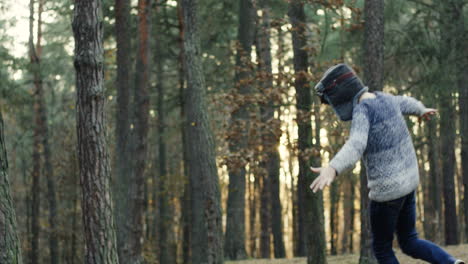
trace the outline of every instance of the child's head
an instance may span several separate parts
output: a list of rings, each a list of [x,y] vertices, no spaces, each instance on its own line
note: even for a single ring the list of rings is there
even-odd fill
[[[352,68],[345,64],[338,64],[328,69],[324,74],[322,78],[315,87],[316,92],[320,96],[322,103],[330,104],[336,113],[342,121],[348,121],[352,119],[352,114],[354,106],[358,103],[359,96],[368,90],[368,88],[364,86],[362,82],[352,69]]]

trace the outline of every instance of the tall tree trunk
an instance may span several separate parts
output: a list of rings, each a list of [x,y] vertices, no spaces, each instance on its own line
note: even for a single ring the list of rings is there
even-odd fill
[[[377,262],[373,253],[371,243],[371,238],[372,236],[370,228],[370,222],[368,206],[369,202],[367,184],[367,179],[366,170],[364,166],[361,160],[360,182],[360,186],[361,202],[360,201],[361,212],[360,216],[361,222],[360,250],[359,264],[376,264]]]
[[[460,11],[460,16],[456,22],[458,34],[454,36],[457,41],[457,50],[463,55],[457,59],[457,76],[459,96],[458,105],[459,106],[461,146],[461,156],[462,174],[464,190],[463,201],[464,206],[465,236],[465,242],[468,242],[468,48],[466,44],[468,40],[468,31],[465,27],[465,15]]]
[[[29,51],[31,71],[33,75],[34,89],[34,105],[33,103],[34,117],[33,148],[32,155],[32,180],[31,191],[32,195],[31,202],[31,236],[30,240],[31,246],[29,257],[29,262],[33,264],[39,263],[39,255],[40,211],[40,182],[42,166],[41,161],[41,151],[43,148],[41,135],[42,137],[43,120],[41,115],[43,95],[41,69],[39,54],[34,42],[34,1],[30,0],[30,7],[29,32]],[[38,23],[39,27],[40,29],[40,23]]]
[[[4,131],[4,124],[2,114],[0,111],[0,239],[0,263],[17,264],[23,264],[21,246],[18,236],[16,214],[13,205],[13,200],[11,195],[8,171],[8,162],[5,144]]]
[[[184,21],[184,54],[187,85],[184,102],[185,110],[184,124],[186,133],[188,173],[190,177],[192,208],[192,242],[191,247],[192,263],[199,263],[218,264],[223,263],[223,246],[219,182],[216,165],[214,144],[214,140],[210,125],[206,104],[206,96],[204,74],[202,66],[198,25],[197,0],[182,0],[182,6]]]
[[[130,75],[130,67],[131,63],[130,56],[131,49],[130,18],[130,0],[115,0],[115,31],[117,50],[116,58],[117,68],[116,84],[117,88],[117,97],[116,126],[115,130],[116,138],[115,163],[115,183],[113,187],[116,207],[115,214],[117,230],[117,237],[119,258],[123,259],[129,249],[125,249],[126,241],[128,234],[128,230],[125,226],[129,207],[128,200],[128,190],[130,183],[130,174],[131,170],[128,140],[130,136],[130,92],[131,88]]]
[[[427,195],[429,207],[427,211],[425,211],[425,221],[427,221],[428,229],[426,233],[427,239],[440,243],[442,242],[441,238],[442,222],[442,206],[441,195],[442,191],[441,182],[441,172],[439,162],[439,148],[437,136],[437,120],[432,121],[427,123],[428,155],[429,168],[428,193]]]
[[[106,140],[106,127],[104,111],[105,98],[103,72],[104,60],[103,55],[103,37],[102,26],[103,20],[100,0],[75,0],[74,15],[72,24],[75,40],[75,53],[74,64],[76,72],[77,106],[77,120],[78,154],[80,173],[80,183],[82,187],[82,205],[84,229],[84,238],[86,249],[84,262],[88,264],[100,263],[119,264],[115,231],[112,209],[113,209],[109,183],[110,179],[110,171]]]
[[[175,233],[172,221],[173,217],[172,213],[173,209],[170,204],[171,194],[168,189],[168,175],[166,166],[167,162],[166,158],[165,129],[166,125],[165,116],[167,112],[165,112],[165,101],[164,97],[165,93],[163,85],[163,63],[162,48],[160,44],[160,39],[157,39],[155,47],[156,57],[156,74],[157,82],[156,86],[158,95],[157,100],[158,131],[159,145],[158,151],[159,153],[159,178],[158,182],[159,204],[159,213],[160,219],[159,228],[159,257],[160,263],[165,263],[169,264],[176,263],[176,251],[177,247],[175,240],[174,233]]]
[[[365,28],[363,45],[364,55],[363,53],[364,79],[364,83],[373,91],[381,91],[383,88],[384,64],[384,56],[383,52],[384,44],[384,0],[365,0],[364,12]],[[371,263],[378,263],[371,249],[371,238],[369,214],[367,207],[369,202],[367,184],[367,176],[363,163],[361,162],[361,218],[361,237],[360,264]]]
[[[245,100],[231,113],[230,134],[228,140],[232,158],[228,159],[229,182],[229,189],[227,205],[227,213],[224,252],[227,258],[234,260],[246,259],[245,238],[245,190],[246,186],[245,179],[246,171],[245,167],[246,163],[244,154],[246,150],[248,141],[249,115],[249,107]],[[254,39],[255,21],[254,17],[255,13],[251,0],[239,0],[238,47],[236,57],[235,93],[245,96],[252,92],[251,86],[248,80],[252,78],[251,52]]]
[[[36,45],[30,46],[35,49],[35,59],[37,75],[35,73],[36,93],[39,111],[34,113],[42,120],[36,125],[40,125],[39,129],[41,132],[41,137],[43,149],[44,165],[44,170],[47,186],[47,197],[49,208],[49,215],[48,219],[49,225],[49,240],[50,262],[52,264],[58,264],[59,260],[59,249],[57,233],[58,224],[57,221],[57,201],[55,189],[54,173],[51,161],[51,152],[49,142],[49,137],[47,117],[47,111],[42,82],[41,70],[41,58],[42,48],[41,44],[42,40],[42,26],[43,0],[39,0],[38,5],[38,9],[37,40]]]
[[[459,56],[453,52],[456,48],[455,35],[460,33],[456,31],[456,24],[454,25],[453,21],[458,21],[461,12],[456,5],[457,0],[451,0],[449,1],[441,1],[440,4],[441,29],[440,28],[441,40],[441,44],[439,57],[440,63],[441,83],[439,91],[440,113],[440,128],[442,161],[443,183],[443,190],[445,214],[445,241],[447,245],[459,244],[458,224],[455,193],[455,149],[456,125],[453,119],[456,113],[452,88],[457,83],[450,77],[453,70],[456,72],[455,62]]]
[[[307,254],[307,262],[317,264],[326,263],[326,248],[324,226],[323,206],[322,193],[314,194],[308,189],[309,184],[313,181],[316,176],[311,173],[309,166],[311,162],[308,152],[312,146],[311,108],[312,100],[310,90],[307,79],[308,65],[308,56],[304,48],[306,46],[305,31],[305,19],[304,4],[298,0],[292,0],[289,6],[289,15],[292,26],[292,32],[295,78],[296,100],[298,132],[299,164],[298,195],[298,230],[300,250],[298,255],[303,255]],[[315,160],[313,165],[318,165],[319,161]],[[307,245],[306,249],[300,245]]]
[[[127,229],[127,240],[126,253],[121,260],[124,263],[134,264],[139,263],[143,263],[143,256],[142,256],[144,237],[144,224],[145,202],[144,192],[145,180],[145,173],[147,154],[147,142],[149,126],[149,92],[150,70],[149,66],[150,54],[150,31],[151,21],[150,16],[152,0],[138,0],[138,37],[134,97],[133,105],[134,115],[134,123],[132,154],[134,158],[132,169],[130,187],[128,195],[130,216],[127,216],[127,223],[125,224]]]
[[[270,25],[269,10],[265,5],[265,0],[259,1],[259,17],[257,17],[256,40],[256,47],[258,66],[257,80],[259,84],[260,93],[264,96],[260,102],[260,125],[262,128],[260,143],[262,147],[262,153],[259,155],[260,159],[260,169],[258,174],[262,183],[260,193],[261,200],[260,209],[260,225],[261,229],[260,240],[260,255],[263,259],[271,257],[272,205],[272,177],[276,177],[276,171],[272,171],[275,165],[271,162],[278,158],[275,149],[276,138],[274,133],[277,133],[277,124],[274,119],[274,112],[273,103],[270,99],[273,87],[272,68],[271,64]]]
[[[181,129],[181,135],[184,169],[184,177],[185,181],[184,186],[184,192],[182,198],[182,212],[181,219],[182,217],[183,239],[182,244],[183,254],[182,259],[184,264],[191,264],[191,235],[192,231],[191,222],[191,204],[190,181],[188,173],[188,166],[187,162],[188,158],[188,150],[185,127],[182,124]],[[185,116],[185,105],[184,101],[185,83],[185,71],[184,48],[184,21],[183,12],[181,4],[182,0],[178,0],[177,5],[177,9],[179,33],[179,77],[179,90],[180,112],[180,117],[182,121]]]

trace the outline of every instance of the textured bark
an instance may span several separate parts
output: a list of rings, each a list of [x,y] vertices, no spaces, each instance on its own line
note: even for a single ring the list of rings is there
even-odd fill
[[[259,1],[259,7],[260,15],[257,19],[256,42],[256,47],[258,66],[257,78],[260,86],[260,92],[264,97],[260,104],[260,120],[262,128],[260,143],[263,149],[260,155],[259,173],[257,173],[261,181],[260,200],[260,225],[261,229],[260,238],[260,258],[271,258],[272,208],[272,177],[277,177],[278,172],[273,170],[279,165],[274,164],[274,159],[278,159],[277,149],[275,149],[276,143],[276,135],[278,122],[274,118],[274,112],[273,103],[269,95],[273,87],[272,69],[271,62],[270,25],[269,10],[264,1]]]
[[[182,255],[183,264],[187,264],[191,263],[191,208],[190,179],[189,179],[187,163],[188,157],[187,155],[188,151],[185,128],[182,124],[181,129],[182,150],[184,165],[184,177],[185,181],[184,186],[184,191],[181,203],[182,203],[182,212],[181,219],[182,217],[183,239],[182,243],[183,257]],[[177,9],[179,33],[179,89],[180,111],[181,120],[183,120],[185,116],[184,92],[185,90],[185,76],[184,43],[184,21],[181,0],[178,1]]]
[[[330,206],[329,210],[330,216],[330,254],[333,255],[337,255],[338,249],[338,241],[339,219],[338,210],[340,198],[340,187],[338,181],[336,181],[330,185]]]
[[[192,241],[191,245],[192,263],[201,263],[216,264],[223,263],[223,247],[219,181],[217,173],[213,135],[211,130],[207,111],[205,83],[201,59],[200,43],[198,29],[197,0],[182,0],[182,6],[184,21],[184,54],[187,85],[184,102],[185,110],[184,124],[186,133],[187,157],[187,166],[190,177],[192,208]]]
[[[57,201],[55,189],[55,184],[53,167],[51,161],[51,153],[49,141],[49,137],[47,115],[47,110],[44,93],[42,77],[41,74],[41,58],[42,48],[41,44],[42,40],[42,26],[43,0],[39,0],[38,7],[38,20],[37,27],[36,46],[32,43],[30,47],[36,51],[32,53],[35,58],[31,60],[35,68],[34,72],[35,94],[35,99],[39,110],[35,113],[41,121],[36,124],[40,133],[41,141],[43,150],[44,172],[47,185],[48,214],[48,218],[49,228],[48,233],[49,241],[50,263],[53,264],[58,264],[59,260],[59,249],[57,229],[58,228],[57,217]]]
[[[4,134],[4,124],[2,115],[0,111],[0,263],[17,264],[23,264],[21,246],[18,236],[17,229],[17,223],[15,211],[13,205],[13,200],[11,195],[8,171],[8,164]]]
[[[441,69],[440,86],[439,94],[440,110],[440,126],[441,152],[443,180],[443,186],[445,225],[445,241],[447,245],[459,244],[458,221],[456,207],[455,188],[455,149],[456,123],[452,120],[456,113],[453,94],[456,83],[451,77],[451,70],[456,70],[455,66],[455,62],[458,58],[458,54],[454,54],[453,50],[456,50],[455,34],[459,34],[456,30],[456,24],[452,21],[458,21],[461,10],[456,6],[457,0],[452,0],[448,1],[441,1],[440,4],[441,29],[440,28],[441,39],[440,56],[439,60]]]
[[[353,249],[353,244],[354,222],[354,213],[355,209],[354,205],[355,199],[355,189],[356,181],[354,180],[355,176],[352,172],[347,174],[344,182],[343,195],[343,217],[344,225],[341,243],[342,247],[341,250],[341,254],[352,253]]]
[[[117,237],[119,258],[123,259],[126,243],[126,239],[128,236],[128,230],[125,226],[128,210],[128,191],[130,180],[131,168],[129,151],[130,123],[130,92],[131,88],[130,75],[130,67],[131,63],[130,58],[131,47],[130,20],[130,0],[115,0],[115,31],[117,50],[116,58],[117,68],[116,82],[117,92],[117,99],[116,124],[115,131],[116,137],[115,162],[114,170],[115,172],[114,196],[115,204],[115,215],[117,230]]]
[[[457,62],[458,62],[457,69],[457,80],[459,95],[458,104],[459,108],[461,145],[461,154],[462,176],[464,189],[463,210],[464,214],[465,242],[468,242],[468,48],[466,44],[468,40],[468,31],[465,26],[465,20],[466,18],[462,12],[460,12],[458,20],[455,22],[457,26],[457,32],[460,32],[455,37],[457,41],[457,49],[462,55]]]
[[[162,49],[159,39],[157,39],[155,47],[156,59],[156,76],[157,82],[156,86],[158,95],[157,100],[158,131],[157,136],[158,136],[159,170],[158,190],[159,196],[159,214],[160,218],[159,229],[159,262],[169,264],[176,263],[176,253],[177,245],[175,241],[173,226],[173,215],[172,213],[174,209],[170,204],[170,200],[172,195],[167,188],[169,184],[168,179],[168,175],[166,166],[167,162],[166,157],[165,129],[166,125],[165,116],[167,112],[165,112],[165,98],[164,100],[165,90],[163,84],[163,64]]]
[[[82,203],[84,234],[84,238],[86,249],[84,262],[90,264],[99,263],[103,264],[107,263],[114,264],[119,263],[117,252],[116,237],[112,209],[112,200],[110,190],[110,171],[106,140],[106,121],[104,113],[105,98],[103,72],[104,59],[103,55],[103,38],[102,25],[103,19],[101,11],[101,0],[76,0],[74,7],[74,15],[72,24],[75,40],[75,53],[74,64],[76,72],[78,156],[80,175],[80,182],[82,189]]]
[[[380,91],[383,89],[384,59],[383,49],[384,49],[384,0],[366,0],[364,10],[365,27],[363,47],[364,51],[363,57],[364,65],[363,70],[364,83],[368,86],[371,91]],[[362,166],[360,176],[361,190],[360,188],[361,198],[361,236],[360,264],[369,263],[377,263],[371,248],[371,238],[369,214],[367,207],[369,202],[367,184],[367,176],[364,166]]]
[[[299,255],[303,255],[307,254],[307,262],[317,264],[326,263],[326,250],[324,226],[323,206],[322,193],[314,194],[308,189],[308,185],[312,182],[316,176],[311,173],[309,166],[312,160],[304,153],[312,147],[312,128],[310,123],[311,115],[310,116],[312,102],[310,90],[307,79],[308,63],[308,57],[306,51],[302,48],[306,46],[305,31],[305,18],[304,7],[302,1],[296,0],[290,1],[289,12],[290,20],[293,28],[292,33],[294,61],[296,98],[298,133],[299,162],[298,193],[297,203],[298,205],[298,243],[300,247]],[[315,160],[314,165],[319,165],[319,161]],[[306,245],[305,249],[302,245]]]
[[[437,120],[432,121],[427,123],[428,154],[429,168],[428,193],[428,201],[429,207],[427,211],[425,211],[425,219],[429,228],[425,235],[427,239],[440,243],[442,242],[441,237],[443,228],[442,225],[442,203],[441,199],[442,187],[441,179],[442,179],[439,161],[439,145],[437,135]]]
[[[29,5],[30,9],[29,30],[29,52],[31,72],[32,72],[34,85],[34,101],[33,105],[34,115],[33,148],[32,155],[32,164],[31,207],[31,235],[30,239],[31,247],[29,253],[29,263],[34,264],[39,263],[39,239],[40,227],[39,223],[40,213],[40,181],[42,168],[41,157],[41,152],[43,148],[42,143],[42,128],[44,127],[43,120],[41,116],[43,95],[40,58],[37,52],[34,42],[34,32],[33,28],[34,24],[34,1],[31,0]]]
[[[368,206],[369,202],[367,184],[367,177],[365,167],[361,165],[360,178],[360,190],[361,198],[360,202],[361,212],[360,216],[361,222],[360,253],[359,264],[376,264],[378,263],[372,251],[371,242],[371,233],[369,213]],[[362,160],[360,164],[363,164]]]
[[[365,75],[366,80],[365,84],[369,87],[370,90],[382,90],[383,86],[384,68],[384,0],[365,0],[364,11],[364,18],[365,22],[364,27],[364,54],[363,58]]]
[[[247,132],[249,124],[249,110],[248,106],[245,102],[231,113],[231,122],[230,126],[231,136],[228,138],[229,142],[229,149],[235,160],[228,161],[229,181],[229,189],[227,205],[227,216],[224,252],[227,258],[234,260],[246,259],[245,238],[245,191],[246,185],[245,180],[246,170],[244,161],[238,162],[244,157],[243,153],[247,147],[248,137]],[[251,84],[245,80],[252,78],[251,57],[252,46],[254,39],[254,17],[255,11],[250,0],[239,0],[239,15],[238,38],[238,45],[236,57],[236,66],[235,85],[236,93],[243,95],[251,94]]]
[[[131,180],[129,184],[128,197],[130,215],[127,215],[127,220],[125,224],[126,241],[120,262],[125,263],[134,264],[143,263],[143,256],[142,256],[144,237],[144,216],[146,203],[144,194],[145,184],[145,173],[147,154],[147,142],[149,126],[149,86],[150,70],[149,66],[150,56],[150,13],[152,0],[138,0],[138,24],[137,51],[135,81],[134,98],[133,102],[134,118],[134,129],[132,139],[131,153],[133,158],[133,162],[131,170]]]

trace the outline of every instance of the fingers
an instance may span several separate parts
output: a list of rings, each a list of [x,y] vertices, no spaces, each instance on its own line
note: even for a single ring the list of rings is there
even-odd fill
[[[329,186],[331,184],[332,180],[328,178],[322,177],[324,176],[320,176],[316,178],[310,186],[310,190],[311,188],[314,194],[315,193],[319,190],[323,190],[325,187],[325,186]]]
[[[310,167],[311,171],[315,173],[320,173],[322,169],[321,167]]]

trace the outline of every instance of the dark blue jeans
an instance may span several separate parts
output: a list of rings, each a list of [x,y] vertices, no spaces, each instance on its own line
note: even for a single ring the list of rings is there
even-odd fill
[[[391,201],[383,202],[370,201],[370,214],[372,237],[372,247],[379,264],[397,264],[399,263],[392,249],[392,243],[394,236],[396,232],[399,246],[405,254],[417,259],[421,259],[430,263],[445,264],[452,264],[457,260],[440,247],[430,241],[419,239],[415,226],[416,219],[415,200],[415,191],[403,197]]]

